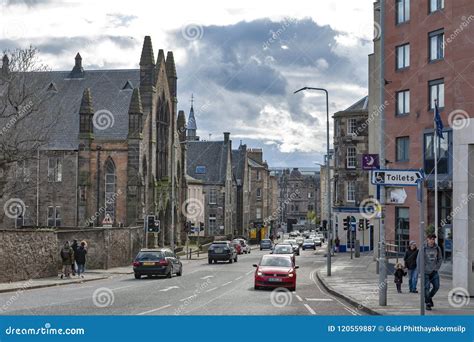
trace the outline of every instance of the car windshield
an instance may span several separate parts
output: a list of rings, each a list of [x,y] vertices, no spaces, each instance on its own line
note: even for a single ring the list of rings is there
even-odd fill
[[[209,247],[212,248],[221,248],[228,247],[227,243],[214,243]]]
[[[160,251],[151,251],[147,252],[141,252],[138,254],[136,259],[140,261],[159,260],[164,258],[164,256],[162,252]]]
[[[271,243],[271,240],[270,240],[264,239],[266,240],[261,240],[262,243]]]
[[[265,266],[284,267],[291,267],[292,264],[291,259],[287,258],[277,257],[279,258],[273,257],[264,257],[261,261],[260,266]]]
[[[308,243],[313,243],[314,241],[310,239],[307,239],[303,242]]]
[[[286,245],[284,246],[279,246],[275,247],[274,253],[279,254],[291,254],[292,252],[292,246],[290,245]]]

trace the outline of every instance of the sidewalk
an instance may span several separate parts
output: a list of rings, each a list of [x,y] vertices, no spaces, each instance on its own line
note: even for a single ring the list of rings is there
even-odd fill
[[[339,253],[332,258],[332,277],[327,277],[325,267],[317,271],[318,278],[326,289],[332,294],[351,302],[357,309],[373,315],[420,315],[420,298],[419,294],[408,293],[408,278],[405,276],[401,294],[397,293],[393,278],[393,264],[394,260],[390,260],[387,281],[388,288],[387,295],[387,306],[380,306],[378,299],[378,274],[376,274],[376,264],[371,253],[361,253],[360,258],[350,259],[350,253]],[[441,286],[434,299],[435,306],[432,311],[426,311],[426,315],[474,315],[474,300],[458,297],[448,300],[452,285],[452,279],[441,273],[440,280]],[[420,292],[420,282],[418,282],[418,289]]]

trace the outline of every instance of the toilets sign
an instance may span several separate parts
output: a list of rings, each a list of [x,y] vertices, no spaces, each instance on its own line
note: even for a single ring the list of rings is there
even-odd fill
[[[408,170],[386,169],[380,170],[371,170],[371,183],[375,185],[388,186],[416,186],[424,179],[424,175],[423,171],[419,170]]]

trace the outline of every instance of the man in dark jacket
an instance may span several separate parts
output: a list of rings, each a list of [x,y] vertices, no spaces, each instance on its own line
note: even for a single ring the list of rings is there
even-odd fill
[[[62,261],[63,269],[61,276],[61,280],[65,277],[70,277],[71,265],[74,259],[74,252],[72,248],[70,246],[68,241],[66,241],[60,252],[60,256]]]
[[[409,283],[409,293],[418,293],[417,288],[416,290],[418,278],[417,259],[419,250],[418,249],[415,241],[410,241],[409,248],[406,252],[404,258],[405,267],[408,271]]]
[[[78,244],[76,239],[74,239],[71,245],[72,250],[73,248],[74,256],[76,253],[78,248]],[[73,258],[71,266],[72,275],[75,276],[76,272],[75,261]]]
[[[440,280],[438,272],[441,266],[442,262],[442,256],[440,247],[435,242],[436,238],[436,234],[429,234],[427,237],[426,243],[424,244],[422,252],[424,253],[424,262],[425,298],[426,310],[431,310],[434,305],[433,298],[439,289],[440,285]]]
[[[84,278],[84,275],[83,275],[85,267],[87,250],[85,246],[85,242],[83,241],[82,241],[75,254],[75,258],[77,265],[77,275],[83,278]]]

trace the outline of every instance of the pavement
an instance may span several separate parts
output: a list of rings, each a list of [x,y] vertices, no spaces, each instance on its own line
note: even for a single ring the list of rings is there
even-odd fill
[[[95,277],[106,277],[87,282],[63,280],[63,286],[46,287],[6,293],[0,293],[0,315],[348,315],[363,315],[367,314],[323,289],[316,278],[316,271],[325,265],[324,246],[314,251],[302,251],[300,256],[296,257],[297,263],[300,267],[297,271],[297,287],[296,292],[263,290],[254,290],[254,265],[267,251],[253,250],[251,254],[239,255],[237,263],[208,264],[207,260],[183,260],[183,275],[170,278],[147,277],[138,280],[125,268],[99,273],[86,273],[86,280]]]
[[[328,292],[350,303],[360,311],[375,315],[420,315],[420,294],[409,293],[407,276],[404,280],[401,294],[397,293],[393,278],[393,264],[389,264],[387,282],[388,286],[387,295],[387,306],[380,306],[378,294],[379,280],[376,271],[376,264],[372,253],[361,253],[360,258],[350,259],[350,253],[337,253],[332,259],[332,275],[328,278],[325,267],[318,270],[317,275],[323,286]],[[445,273],[441,273],[440,282],[440,289],[434,298],[435,306],[432,311],[426,311],[426,315],[474,315],[474,300],[466,298],[452,296],[452,279]],[[418,290],[420,290],[420,282],[418,282]]]

